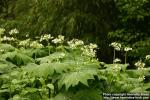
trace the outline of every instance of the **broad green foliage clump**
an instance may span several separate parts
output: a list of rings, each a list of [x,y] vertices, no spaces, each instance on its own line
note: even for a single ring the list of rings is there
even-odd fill
[[[36,40],[27,39],[21,41],[16,39],[12,40],[8,39],[8,37],[1,35],[0,46],[0,100],[7,100],[9,99],[14,100],[102,100],[102,93],[114,93],[137,92],[141,92],[150,93],[150,84],[148,79],[150,76],[150,68],[145,68],[145,64],[141,60],[135,64],[137,67],[136,69],[128,70],[127,68],[128,64],[122,64],[118,63],[118,59],[117,61],[115,56],[114,59],[114,64],[106,64],[97,60],[95,56],[96,52],[97,45],[92,43],[86,44],[82,41],[77,39],[69,40],[71,41],[66,41],[64,36],[60,35],[55,38],[49,34],[45,34]],[[15,30],[8,34],[13,34],[19,32]],[[150,59],[147,55],[146,60]],[[130,50],[126,48],[125,50],[127,51]]]

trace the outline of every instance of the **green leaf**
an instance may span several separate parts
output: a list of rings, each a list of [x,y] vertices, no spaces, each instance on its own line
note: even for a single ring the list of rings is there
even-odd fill
[[[15,50],[15,48],[9,44],[0,44],[0,49],[3,50],[5,51],[3,52],[10,52]]]
[[[72,100],[70,96],[69,98],[69,95],[64,93],[60,93],[55,96],[56,97],[49,99],[52,100]]]
[[[45,63],[38,65],[31,66],[33,65],[29,66],[25,66],[27,67],[25,69],[31,73],[36,76],[40,76],[47,77],[49,74],[50,76],[54,74],[54,71],[56,71],[56,73],[61,73],[66,72],[71,69],[73,68],[71,66],[73,65],[66,63],[61,63],[57,62],[55,63]]]
[[[36,60],[39,61],[41,63],[46,63],[51,62],[56,60],[61,59],[65,57],[65,53],[61,52],[56,52],[52,54],[50,54],[50,55],[45,57],[39,58]]]
[[[47,87],[52,90],[54,90],[54,85],[52,84],[47,84]]]
[[[29,67],[31,68],[26,70],[28,71],[33,75],[39,77],[40,76],[41,77],[45,77],[45,78],[49,75],[53,75],[54,71],[54,69],[53,68],[49,66],[50,65],[46,63],[44,64],[38,65],[31,67]],[[28,67],[27,66],[27,68],[28,68]]]
[[[135,88],[129,92],[138,93],[149,93],[149,91],[146,91],[145,87],[141,88],[143,87],[139,87]]]
[[[12,52],[7,52],[7,53],[2,55],[2,58],[7,60],[8,61],[9,61],[19,66],[21,65],[25,65],[34,61],[32,58],[24,54],[16,52],[16,51]]]
[[[88,86],[88,84],[87,80],[90,79],[94,79],[94,75],[97,75],[97,72],[94,70],[80,70],[76,72],[64,73],[58,83],[59,90],[64,84],[66,86],[66,90],[69,90],[67,89],[71,86],[73,86],[73,87],[79,84],[79,82],[80,82],[85,85]]]
[[[48,55],[48,50],[47,50],[44,48],[38,48],[36,49],[31,49],[32,57],[36,55],[37,59],[39,57],[42,57]]]
[[[81,90],[76,93],[72,98],[72,100],[102,100],[103,99],[102,96],[102,92],[95,89],[88,89],[84,90]]]

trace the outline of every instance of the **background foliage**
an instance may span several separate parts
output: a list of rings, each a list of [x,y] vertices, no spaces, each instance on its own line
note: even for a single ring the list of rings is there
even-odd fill
[[[17,38],[25,38],[25,34],[30,34],[30,38],[35,38],[35,35],[38,36],[42,34],[49,33],[55,35],[62,34],[68,37],[66,38],[71,38],[75,37],[84,39],[87,42],[96,42],[100,46],[100,50],[98,50],[98,57],[103,61],[110,63],[112,56],[111,48],[107,47],[110,42],[117,41],[121,42],[126,45],[129,45],[137,50],[133,51],[130,55],[133,61],[138,58],[142,58],[149,53],[149,34],[150,30],[149,29],[150,23],[149,19],[150,15],[150,0],[131,0],[133,1],[127,0],[88,0],[90,1],[84,0],[27,0],[0,0],[0,26],[6,28],[8,32],[11,28],[16,28],[20,30],[20,34]],[[111,33],[108,35],[109,31]]]

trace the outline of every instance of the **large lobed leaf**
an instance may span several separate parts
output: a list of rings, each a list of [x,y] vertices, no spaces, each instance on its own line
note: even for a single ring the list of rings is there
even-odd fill
[[[20,66],[21,65],[25,65],[29,63],[34,62],[34,60],[30,57],[24,54],[14,51],[15,52],[7,52],[7,53],[2,55],[2,58],[17,65]]]
[[[9,44],[0,44],[0,49],[5,51],[6,52],[14,51],[15,49],[15,47],[14,47]]]
[[[79,84],[79,82],[80,82],[85,85],[88,86],[88,81],[87,83],[88,79],[94,79],[94,75],[98,75],[97,74],[96,70],[91,70],[93,69],[88,70],[90,69],[83,69],[85,70],[81,70],[73,72],[63,74],[61,78],[58,83],[59,90],[60,89],[60,87],[61,89],[64,84],[66,86],[66,90],[68,90],[69,87],[73,86],[73,87]]]
[[[65,53],[61,52],[57,52],[53,53],[48,56],[42,57],[43,58],[38,58],[37,61],[39,61],[41,63],[46,63],[51,62],[56,60],[61,59],[65,57]]]
[[[49,74],[50,76],[54,74],[55,73],[53,72],[60,73],[66,72],[71,69],[71,64],[63,63],[56,62],[54,63],[45,63],[38,65],[33,64],[29,66],[26,66],[27,71],[31,73],[35,76],[40,77],[38,76],[43,77],[47,77]]]

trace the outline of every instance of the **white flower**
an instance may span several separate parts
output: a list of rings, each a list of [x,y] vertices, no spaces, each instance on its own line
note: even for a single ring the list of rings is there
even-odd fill
[[[17,34],[20,32],[15,28],[16,29],[12,29],[9,33],[10,35]]]
[[[91,43],[90,45],[86,45],[80,49],[84,52],[82,54],[87,56],[94,57],[96,56],[96,50],[93,49],[97,46],[91,46]]]
[[[30,39],[25,39],[27,40],[20,41],[19,45],[22,46],[28,46],[30,42]]]
[[[121,69],[121,67],[116,64],[117,65],[113,66],[113,70],[116,71],[120,71]]]
[[[51,41],[56,44],[58,43],[62,43],[61,39],[56,38]]]
[[[42,48],[44,46],[36,41],[33,41],[30,45],[30,47],[37,48]]]
[[[76,46],[79,46],[84,44],[85,43],[81,40],[76,40],[75,43]]]
[[[46,35],[42,36],[41,35],[40,42],[44,40],[48,41],[49,39],[53,39],[53,35],[52,37],[51,34],[44,34]]]
[[[59,43],[63,43],[64,39],[64,36],[60,35],[58,35],[58,38],[53,39],[52,42],[56,44]]]
[[[64,40],[64,36],[60,35],[58,35],[58,38],[62,40]]]
[[[121,44],[116,42],[114,42],[110,44],[110,46],[114,47],[115,50],[120,51],[121,47]]]
[[[13,41],[15,39],[5,36],[2,38],[2,41]]]
[[[128,52],[126,51],[131,51],[133,49],[129,47],[125,47],[124,50],[124,51]]]
[[[135,66],[136,66],[140,68],[144,68],[145,64],[145,62],[144,64],[141,60],[137,62],[136,61]]]
[[[72,48],[76,48],[76,47],[84,45],[84,42],[81,40],[76,39],[72,39],[72,40],[67,42],[70,47]]]
[[[15,38],[11,37],[10,40],[11,41],[15,41]]]
[[[140,82],[145,80],[145,76],[140,76],[142,77],[138,77],[140,78],[138,79]]]
[[[5,30],[6,29],[0,28],[0,35],[3,34],[4,34]]]
[[[8,39],[6,38],[8,37],[4,36],[2,41],[6,41]]]
[[[112,61],[115,63],[120,62],[122,61],[118,58],[117,58]]]
[[[145,59],[146,57],[146,60],[150,59],[150,55],[146,55]]]
[[[99,47],[97,45],[97,44],[90,43],[89,47],[92,49]]]

